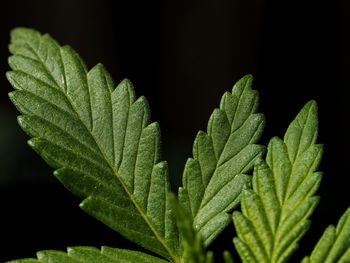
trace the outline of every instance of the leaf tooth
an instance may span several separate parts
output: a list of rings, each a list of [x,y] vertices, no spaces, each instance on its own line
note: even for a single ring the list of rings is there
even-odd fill
[[[138,103],[140,100],[140,102],[143,106],[143,115],[142,128],[144,128],[149,125],[150,121],[150,109],[148,101],[145,96],[140,96],[136,101],[135,103]]]
[[[135,162],[137,162],[139,147],[142,131],[144,127],[145,121],[145,117],[146,119],[145,113],[147,106],[145,99],[140,98],[132,104],[129,111],[127,121],[127,125],[125,133],[125,140],[123,148],[123,152],[122,161],[119,168],[119,175],[122,180],[131,193],[134,191]]]
[[[321,238],[318,242],[315,248],[310,257],[310,261],[314,263],[318,263],[325,262],[327,258],[336,238],[336,231],[335,226],[331,225],[326,228]]]
[[[26,259],[14,260],[8,261],[5,263],[42,263],[38,260],[33,258],[27,258]]]
[[[134,187],[133,194],[135,198],[144,209],[146,209],[147,203],[147,195],[145,195],[149,190],[151,182],[152,173],[154,166],[159,162],[160,156],[160,141],[159,139],[160,135],[160,131],[158,123],[152,123],[145,128],[142,132],[139,145],[138,144],[139,149],[137,154],[138,156],[135,164]]]
[[[232,125],[235,114],[237,107],[238,103],[238,99],[235,95],[234,97],[230,92],[225,92],[221,99],[220,104],[220,109],[225,112],[227,117],[230,124],[231,125]],[[232,131],[232,128],[231,129]]]
[[[92,124],[92,128],[91,132],[94,136],[95,140],[99,142],[100,147],[103,151],[105,157],[109,163],[113,163],[115,158],[113,149],[110,145],[114,145],[114,135],[112,131],[113,129],[113,119],[112,102],[111,93],[114,87],[114,84],[111,78],[107,72],[101,64],[98,64],[90,70],[87,75],[87,80],[91,106]]]
[[[58,108],[62,109],[63,111],[68,112],[73,116],[75,113],[72,107],[66,97],[64,93],[56,87],[48,85],[48,84],[36,78],[32,75],[30,75],[22,71],[9,71],[6,75],[8,80],[11,84],[17,91],[19,90],[22,92],[27,92],[27,94],[31,94],[37,97],[50,102]],[[16,99],[12,101],[16,104]]]
[[[135,95],[131,83],[127,80],[123,80],[112,93],[112,104],[113,126],[114,150],[115,161],[114,161],[115,167],[120,167],[121,163],[122,163],[126,140],[126,133],[130,111],[130,106],[134,103],[135,99]]]
[[[285,144],[281,139],[277,137],[273,137],[270,141],[268,146],[268,150],[266,158],[266,161],[271,170],[272,170],[275,182],[276,192],[279,202],[282,206],[286,198],[286,190],[292,168],[292,164],[291,164],[288,156],[288,152]]]
[[[41,36],[39,32],[28,29],[20,29],[19,31],[15,30],[15,33],[10,35],[17,37],[11,37],[10,52],[12,53],[17,57],[21,57],[22,59],[21,63],[15,63],[10,62],[11,67],[16,67],[17,66],[27,72],[48,80],[49,83],[65,92],[65,86],[66,86],[64,77],[62,60],[58,43],[47,34]],[[28,67],[29,64],[34,62],[38,65],[34,68]]]
[[[305,233],[309,228],[311,223],[309,220],[305,220],[300,222],[295,226],[293,228],[282,242],[277,245],[278,247],[274,252],[272,256],[272,262],[278,262],[282,263],[287,261],[293,253],[298,247],[298,241]],[[277,241],[276,244],[278,243]]]
[[[347,227],[348,220],[350,220],[350,208],[348,208],[344,214],[343,214],[339,220],[339,222],[338,222],[336,230],[337,234],[341,233],[343,230],[343,229]]]
[[[241,79],[235,83],[232,90],[232,94],[238,98],[239,99],[241,98],[243,93],[247,90],[251,90],[253,80],[253,76],[249,74],[248,74],[244,76]]]
[[[247,188],[247,186],[250,182],[250,177],[244,174],[238,174],[229,181],[214,195],[206,203],[202,202],[202,206],[194,219],[194,224],[198,230],[199,229],[203,228],[208,222],[214,218],[220,213],[226,213],[232,210],[234,206],[238,204],[239,200],[242,190]]]
[[[275,241],[276,239],[273,258],[282,262],[291,255],[298,246],[297,242],[304,234],[308,229],[310,225],[310,220],[306,220],[315,208],[319,200],[319,198],[315,196],[310,198],[306,201],[300,206],[288,217],[281,221],[281,225],[276,234]]]
[[[249,247],[251,251],[252,257],[256,259],[256,261],[260,263],[261,262],[269,262],[268,260],[268,256],[262,242],[264,242],[264,241],[260,239],[255,230],[250,220],[248,219],[243,215],[239,212],[235,211],[233,214],[233,220],[239,239],[241,242],[246,244],[246,247]],[[238,239],[234,239],[234,242],[239,242]],[[244,251],[241,252],[245,252],[245,249]]]
[[[256,233],[259,238],[264,244],[265,250],[268,257],[270,256],[272,250],[274,238],[273,234],[273,230],[270,225],[268,219],[264,205],[261,200],[258,194],[250,190],[245,190],[242,195],[241,201],[242,209],[242,213],[248,217]]]
[[[44,263],[59,263],[63,262],[68,263],[83,263],[83,261],[69,257],[66,253],[60,251],[46,250],[45,251],[41,251],[37,253],[38,260]]]
[[[229,251],[225,250],[223,253],[224,262],[227,263],[234,263],[231,253]]]
[[[130,105],[134,103],[136,99],[135,91],[134,87],[132,83],[129,79],[123,79],[117,86],[113,93],[127,93],[128,95],[128,104]]]
[[[199,162],[197,160],[190,158],[188,158],[188,159],[185,166],[183,179],[184,178],[186,181],[184,185],[185,186],[186,185],[192,217],[194,217],[197,213],[199,209],[204,192],[205,186],[203,182],[202,174],[200,168]]]
[[[15,71],[19,71],[28,74],[26,75],[30,75],[48,85],[49,86],[57,88],[55,89],[60,89],[59,85],[57,84],[51,75],[47,74],[47,70],[45,66],[40,61],[27,57],[22,56],[24,55],[14,55],[9,57],[8,62],[11,68]]]
[[[68,255],[75,259],[84,261],[84,263],[94,263],[98,260],[98,263],[118,263],[117,258],[112,258],[106,255],[105,255],[99,250],[93,247],[71,247],[67,249],[68,253]]]
[[[152,220],[154,226],[161,235],[164,236],[165,232],[166,197],[168,189],[166,185],[168,173],[167,175],[167,162],[163,161],[154,166],[152,173],[150,185],[147,198],[147,205],[146,209],[148,217]]]
[[[302,263],[310,263],[313,261],[310,261],[310,258],[306,256],[306,258],[305,256],[301,262]]]
[[[36,94],[31,93],[25,90],[16,90],[9,93],[9,97],[13,102],[18,110],[23,114],[36,115],[41,118],[53,123],[57,123],[59,125],[66,122],[73,122],[81,129],[86,129],[78,120],[75,115],[68,111],[58,105],[54,104],[49,100],[41,97]],[[90,140],[91,136],[86,130],[85,134]],[[70,120],[63,119],[59,119],[63,116]]]
[[[241,151],[235,156],[228,161],[217,168],[210,181],[206,189],[202,202],[201,207],[205,206],[214,196],[232,180],[235,175],[247,173],[252,168],[254,164],[263,154],[265,148],[261,145],[249,144]]]
[[[11,43],[9,47],[10,52],[13,53],[18,53],[22,51],[23,50],[18,49],[18,47],[25,44],[29,42],[31,42],[36,46],[40,45],[39,44],[40,34],[38,31],[32,29],[21,27],[20,27],[13,29],[10,33]]]
[[[37,153],[41,155],[44,160],[49,164],[56,169],[63,167],[74,167],[75,170],[87,174],[91,174],[95,173],[101,176],[101,173],[112,174],[112,172],[109,168],[98,162],[93,161],[85,156],[78,154],[80,153],[73,152],[69,149],[59,145],[55,144],[44,139],[35,137],[28,141],[28,145],[32,147]],[[75,162],[78,158],[81,162]]]
[[[90,196],[83,201],[79,206],[86,212],[102,222],[114,230],[125,236],[130,240],[166,258],[169,258],[169,254],[154,235],[154,233],[136,209],[126,209],[119,207],[117,202],[112,203],[101,198]],[[124,217],[120,217],[121,213]],[[120,220],[115,220],[116,217]]]
[[[58,121],[56,126],[53,122],[48,121],[37,116],[22,115],[18,117],[18,121],[22,129],[26,132],[33,137],[39,137],[45,140],[54,144],[59,145],[77,153],[83,153],[83,155],[94,163],[99,163],[99,165],[103,165],[108,166],[105,160],[101,157],[100,152],[96,149],[94,144],[80,141],[74,135],[80,132],[84,135],[84,129],[82,129],[77,125],[78,127],[74,126],[75,122],[71,123],[69,120],[67,123],[60,124]],[[63,141],[66,143],[59,143]]]
[[[210,117],[207,130],[208,130],[208,135],[212,138],[215,157],[218,160],[230,135],[231,131],[230,125],[226,115],[222,110],[218,109],[215,109]]]
[[[266,163],[261,161],[255,165],[253,176],[253,190],[260,196],[261,202],[263,206],[266,213],[266,217],[271,228],[272,233],[274,236],[276,231],[278,224],[280,217],[280,205],[277,196],[276,192],[275,181],[272,175],[272,171],[268,167]]]
[[[157,257],[146,254],[142,252],[135,251],[126,249],[111,248],[106,246],[103,246],[101,250],[102,254],[107,256],[112,259],[117,259],[118,262],[126,262],[131,261],[137,263],[135,262],[150,263],[164,263],[169,262],[164,260]]]
[[[297,207],[303,202],[310,197],[314,195],[320,184],[322,175],[322,172],[314,172],[304,179],[303,183],[298,188],[289,199],[285,202],[284,207],[285,214],[287,214],[292,213],[295,209]]]
[[[226,143],[218,161],[218,167],[232,158],[240,152],[246,145],[250,144],[255,143],[260,136],[261,136],[264,125],[264,116],[261,114],[251,114],[247,119],[235,132],[231,133]]]
[[[64,46],[60,48],[64,72],[66,87],[66,94],[75,110],[88,130],[92,131],[93,126],[92,115],[92,108],[90,94],[88,86],[87,77],[87,71],[86,67],[84,63],[80,57],[70,46]]]
[[[176,222],[175,212],[171,203],[171,199],[170,196],[171,192],[169,190],[166,194],[165,209],[165,215],[164,220],[165,230],[164,237],[168,242],[169,247],[179,255],[180,255],[180,239],[178,230]],[[168,181],[166,182],[167,186],[167,189],[169,189],[170,185]]]
[[[194,142],[193,149],[193,158],[199,161],[199,167],[201,174],[204,188],[205,186],[206,188],[216,168],[217,162],[214,151],[213,144],[211,137],[203,131],[199,131]]]
[[[183,208],[187,211],[187,212],[192,214],[191,212],[191,208],[190,204],[189,197],[186,187],[186,185],[183,185],[183,187],[179,187],[178,192],[178,199]],[[186,183],[187,185],[187,182]]]
[[[76,195],[82,198],[86,198],[91,195],[95,195],[99,194],[99,196],[109,201],[118,200],[118,205],[121,207],[128,208],[132,205],[129,198],[127,198],[124,190],[117,180],[113,174],[102,173],[100,174],[94,173],[88,174],[75,170],[71,168],[64,167],[54,171],[54,176],[59,179],[64,186]]]
[[[326,262],[335,262],[339,260],[340,259],[342,255],[344,255],[350,246],[350,209],[349,207],[345,213],[344,213],[340,219],[336,228],[336,238],[330,252],[329,253]]]
[[[287,146],[289,155],[292,162],[294,162],[300,153],[303,153],[310,145],[314,144],[317,138],[318,128],[317,105],[315,101],[309,101],[303,108],[291,124],[290,124],[284,137],[284,140]]]
[[[235,117],[232,124],[231,128],[231,132],[235,131],[237,128],[241,127],[246,120],[251,114],[255,113],[258,107],[259,96],[257,91],[253,90],[249,87],[244,90],[243,93],[239,99],[237,109],[235,113]]]
[[[282,207],[281,216],[281,220],[278,233],[276,235],[276,240],[285,239],[286,234],[287,236],[288,234],[290,229],[298,222],[306,220],[314,210],[317,205],[319,201],[319,197],[317,196],[313,196],[303,201],[299,206],[294,208],[293,212],[291,211],[286,210]]]
[[[220,109],[226,112],[228,118],[231,125],[231,132],[233,132],[242,125],[249,116],[251,114],[256,112],[258,105],[258,92],[251,89],[253,78],[251,75],[246,75],[237,82],[234,86],[232,90],[232,94],[228,93],[225,93],[222,98],[220,105]]]
[[[198,232],[201,236],[204,241],[204,246],[207,247],[211,244],[218,235],[220,233],[224,230],[230,220],[230,216],[229,214],[225,212],[220,212],[222,213],[219,213],[215,216],[211,218],[210,219],[203,227],[199,227],[201,226],[195,223],[194,227]]]
[[[233,241],[234,244],[241,258],[244,263],[263,263],[264,261],[259,262],[257,261],[255,256],[251,250],[249,246],[247,246],[247,244],[243,242],[238,238],[234,238]]]
[[[350,258],[350,245],[339,260],[339,263],[348,263]]]
[[[323,145],[311,145],[304,153],[300,153],[293,166],[292,172],[288,184],[287,192],[286,194],[288,200],[297,189],[304,186],[304,182],[317,168],[321,160],[322,155],[323,151]]]

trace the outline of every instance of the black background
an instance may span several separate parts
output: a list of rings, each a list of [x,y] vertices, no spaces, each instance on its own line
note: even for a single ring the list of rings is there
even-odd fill
[[[192,0],[154,1],[114,1],[110,0],[88,1],[79,0],[34,1],[9,1],[0,5],[0,225],[0,262],[16,258],[34,256],[36,250],[49,249],[63,249],[67,246],[80,245],[131,247],[130,243],[100,223],[91,218],[78,208],[79,200],[63,188],[52,175],[52,171],[26,144],[27,139],[16,123],[17,112],[6,95],[12,89],[6,80],[9,34],[10,29],[19,26],[33,27],[43,32],[48,32],[62,44],[70,44],[83,57],[90,68],[100,61],[108,68],[116,83],[127,77],[134,83],[137,95],[146,95],[152,110],[152,119],[159,121],[162,129],[164,156],[169,162],[171,179],[175,187],[181,177],[182,165],[191,154],[191,144],[198,130],[204,130],[211,111],[217,106],[224,91],[230,90],[234,82],[247,73],[253,74],[255,78],[254,86],[261,94],[261,112],[266,114],[267,124],[261,143],[266,144],[273,135],[282,136],[289,123],[308,100],[315,99],[319,104],[320,124],[319,142],[326,146],[321,170],[325,173],[319,193],[322,197],[321,202],[312,218],[313,222],[310,232],[302,241],[296,258],[309,251],[328,223],[336,223],[339,217],[350,204],[349,142],[350,100],[350,42],[350,9],[346,1],[285,1],[259,0],[241,1],[237,0],[207,1]],[[219,250],[224,248],[233,249],[231,241],[234,234],[232,225],[225,235],[221,235],[212,247]]]

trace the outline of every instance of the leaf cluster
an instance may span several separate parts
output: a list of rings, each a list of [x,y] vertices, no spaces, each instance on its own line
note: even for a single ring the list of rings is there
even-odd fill
[[[14,90],[10,94],[10,98],[21,114],[18,119],[20,125],[30,137],[29,144],[41,157],[55,169],[54,174],[65,187],[82,199],[80,207],[86,212],[128,239],[148,250],[151,254],[123,249],[112,248],[72,247],[65,252],[53,251],[42,251],[37,253],[37,258],[10,261],[14,263],[35,262],[140,262],[209,263],[214,262],[213,254],[207,248],[232,220],[238,236],[232,240],[242,262],[287,262],[298,246],[299,241],[311,225],[310,217],[320,198],[315,195],[320,183],[322,174],[317,170],[322,156],[322,145],[316,144],[318,129],[317,107],[314,101],[307,103],[290,125],[283,139],[273,137],[267,147],[258,144],[265,124],[264,115],[258,112],[259,97],[257,91],[252,89],[252,78],[249,74],[235,84],[231,92],[226,92],[222,97],[219,108],[215,109],[210,117],[206,131],[199,131],[194,141],[192,157],[188,158],[184,168],[182,183],[177,195],[170,193],[167,162],[161,159],[161,143],[159,123],[150,121],[150,113],[147,101],[143,96],[137,98],[132,83],[127,79],[116,85],[101,63],[89,70],[76,52],[70,46],[61,46],[47,34],[43,35],[33,29],[17,28],[11,34],[9,66],[13,69],[6,75]],[[336,227],[328,227],[311,254],[303,259],[302,263],[331,262],[350,262],[350,210],[346,211]],[[223,260],[227,263],[233,262],[230,252],[224,251]]]

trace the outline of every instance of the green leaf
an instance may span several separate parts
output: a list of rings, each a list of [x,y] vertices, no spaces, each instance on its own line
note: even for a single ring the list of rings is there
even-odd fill
[[[320,199],[314,195],[320,183],[321,173],[316,171],[322,155],[322,146],[315,143],[318,128],[317,107],[315,102],[311,101],[305,105],[294,121],[290,125],[283,140],[275,137],[269,143],[266,161],[260,161],[255,167],[253,177],[253,190],[246,190],[241,199],[242,212],[233,212],[233,218],[238,237],[233,240],[243,262],[286,262],[298,246],[298,242],[307,230],[310,224],[308,219]]]
[[[302,262],[309,263],[343,263],[350,262],[350,209],[349,207],[340,219],[336,228],[332,224],[327,228],[319,241],[313,251],[310,257],[306,257]]]
[[[230,252],[228,251],[224,251],[223,255],[224,261],[226,263],[234,263],[234,261]]]
[[[175,212],[177,224],[179,230],[182,247],[182,258],[183,262],[190,263],[213,263],[213,253],[210,251],[206,252],[203,245],[202,239],[199,233],[194,230],[193,225],[192,218],[182,206],[173,194],[171,194],[170,197],[172,207]]]
[[[264,147],[255,144],[260,137],[264,126],[264,115],[256,113],[258,105],[258,93],[251,89],[252,77],[248,75],[244,77],[235,84],[231,93],[227,92],[222,97],[219,109],[215,109],[211,116],[208,124],[207,133],[200,131],[197,135],[193,147],[193,158],[189,158],[186,164],[183,175],[183,186],[179,190],[179,199],[192,216],[195,229],[200,233],[206,246],[211,243],[230,221],[229,212],[238,205],[241,191],[249,186],[251,178],[245,174],[252,168],[254,163],[264,153]]]
[[[131,250],[111,248],[109,247],[104,247],[100,250],[93,247],[72,247],[67,249],[68,253],[66,253],[59,251],[55,251],[51,250],[41,251],[37,253],[37,259],[25,259],[10,261],[7,263],[98,263],[164,263],[169,262],[159,258],[140,252],[131,251]]]
[[[169,188],[167,163],[160,160],[160,131],[157,123],[150,123],[150,114],[148,104],[144,96],[136,99],[132,85],[127,79],[120,83],[116,88],[110,76],[100,63],[88,72],[84,63],[76,52],[68,46],[61,47],[48,35],[43,35],[31,29],[19,28],[12,31],[10,50],[13,55],[8,60],[13,71],[7,73],[8,79],[16,90],[10,93],[10,98],[23,115],[19,117],[20,126],[33,138],[28,142],[48,163],[56,169],[55,176],[72,192],[85,199],[81,205],[84,210],[129,239],[154,252],[175,262],[179,261],[178,235],[174,216],[169,208],[169,202],[167,195]]]

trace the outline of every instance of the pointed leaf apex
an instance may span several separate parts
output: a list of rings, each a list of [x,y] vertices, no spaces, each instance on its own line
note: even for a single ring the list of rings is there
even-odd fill
[[[237,97],[240,97],[244,91],[244,90],[248,89],[252,89],[251,88],[253,81],[253,76],[249,74],[247,75],[246,75],[236,82],[237,83],[233,86],[232,93],[237,95]]]
[[[317,102],[314,100],[310,100],[310,101],[306,103],[306,106],[310,105],[310,107],[317,107]]]
[[[303,112],[309,112],[309,114],[311,114],[316,115],[317,118],[317,114],[318,109],[317,102],[315,100],[311,100],[307,102],[302,109],[298,115],[297,117],[298,119],[299,115],[306,114]]]
[[[6,77],[9,82],[11,82],[13,77],[14,72],[12,71],[7,71],[6,73]]]
[[[133,85],[131,81],[129,79],[125,78],[120,82],[119,86],[120,85],[130,86],[133,87]]]
[[[39,32],[33,29],[28,28],[24,27],[17,27],[10,31],[11,41],[12,42],[16,41],[18,38],[27,37],[29,35],[34,35],[39,36],[40,34]]]
[[[105,71],[105,68],[103,64],[101,63],[96,64],[93,68],[92,66],[92,69],[88,72],[91,72],[97,70],[101,70]]]
[[[36,144],[37,146],[37,141],[38,143],[40,139],[38,138],[33,138],[29,140],[28,141],[27,143],[30,147],[35,148]]]

